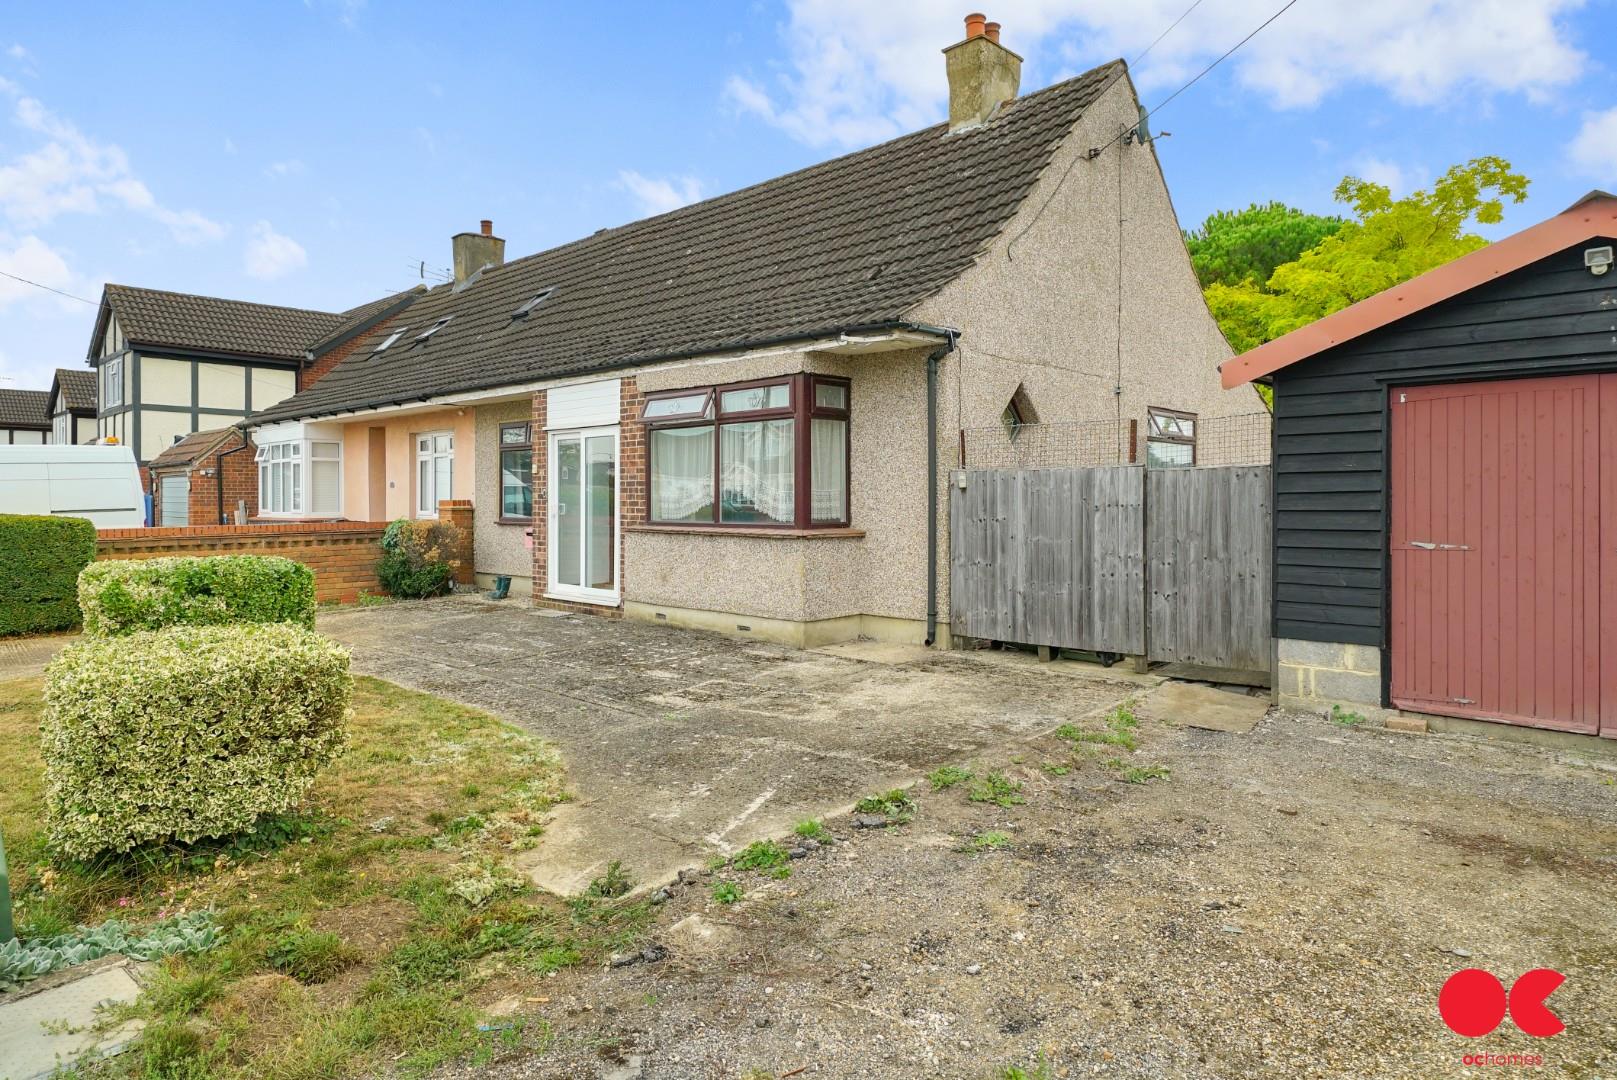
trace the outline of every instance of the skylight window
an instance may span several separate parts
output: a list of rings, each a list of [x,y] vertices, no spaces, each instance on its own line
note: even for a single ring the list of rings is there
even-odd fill
[[[418,341],[425,341],[431,337],[449,323],[453,316],[444,316],[435,322],[415,338]]]
[[[402,326],[394,331],[381,343],[373,350],[373,353],[379,353],[385,350],[397,342],[408,330],[409,326]]]
[[[544,289],[521,305],[513,314],[513,318],[522,318],[528,315],[555,292],[554,286]]]

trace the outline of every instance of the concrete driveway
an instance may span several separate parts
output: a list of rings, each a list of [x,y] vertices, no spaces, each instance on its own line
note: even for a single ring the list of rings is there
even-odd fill
[[[482,708],[537,733],[564,752],[575,801],[560,808],[527,868],[540,886],[564,894],[577,892],[613,858],[645,883],[761,838],[786,834],[797,821],[845,810],[863,795],[911,782],[938,764],[978,756],[1119,703],[1144,680],[1070,662],[1041,665],[1028,656],[942,652],[861,642],[809,652],[667,627],[593,617],[545,614],[515,602],[449,599],[322,612],[318,627],[353,649],[355,670]]]

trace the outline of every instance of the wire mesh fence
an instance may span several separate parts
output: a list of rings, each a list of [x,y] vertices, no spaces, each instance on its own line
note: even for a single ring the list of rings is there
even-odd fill
[[[960,467],[971,469],[1020,469],[1079,468],[1134,464],[1159,466],[1192,465],[1199,467],[1269,464],[1273,417],[1266,411],[1232,416],[1196,419],[1194,442],[1187,455],[1182,438],[1171,443],[1152,439],[1147,419],[1079,421],[1021,425],[1015,428],[1004,425],[963,429],[960,433]]]

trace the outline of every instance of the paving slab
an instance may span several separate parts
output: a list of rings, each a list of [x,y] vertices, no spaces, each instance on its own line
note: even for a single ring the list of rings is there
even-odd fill
[[[862,643],[839,649],[804,650],[667,626],[582,615],[556,618],[514,603],[457,598],[321,612],[317,626],[351,648],[355,670],[487,710],[549,740],[564,754],[573,801],[555,809],[542,844],[521,861],[537,885],[561,894],[577,893],[615,859],[641,883],[654,883],[758,839],[786,835],[798,821],[843,812],[867,794],[910,784],[941,763],[981,756],[1116,705],[1141,685],[1118,668],[1116,679],[1072,664]]]
[[[93,1050],[104,1055],[120,1051],[141,1030],[141,1021],[131,1021],[109,1032],[93,1031],[102,1007],[110,1003],[126,1004],[135,1001],[141,988],[126,962],[88,970],[86,974],[32,993],[22,991],[0,997],[0,1080],[35,1080]]]
[[[1255,697],[1197,683],[1168,681],[1162,684],[1138,701],[1135,714],[1148,719],[1201,729],[1237,733],[1249,733],[1265,715],[1269,707],[1268,697]]]

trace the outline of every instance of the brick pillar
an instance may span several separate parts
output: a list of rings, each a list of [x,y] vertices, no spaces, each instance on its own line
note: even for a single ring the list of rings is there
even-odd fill
[[[536,604],[544,604],[542,597],[548,580],[547,549],[548,497],[548,440],[545,427],[547,418],[547,391],[539,390],[533,394],[533,420],[531,430],[533,470],[533,496],[534,502],[532,523],[533,599]]]
[[[458,548],[453,557],[458,563],[454,576],[455,584],[471,587],[474,581],[473,510],[472,500],[463,499],[440,500],[438,507],[439,520],[455,526],[460,532]]]
[[[638,388],[636,380],[633,376],[622,379],[621,390],[618,478],[621,513],[619,545],[620,562],[619,571],[620,596],[626,599],[626,546],[620,534],[625,527],[646,523],[649,504],[647,431],[640,417],[645,396]]]

